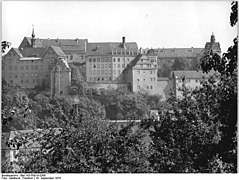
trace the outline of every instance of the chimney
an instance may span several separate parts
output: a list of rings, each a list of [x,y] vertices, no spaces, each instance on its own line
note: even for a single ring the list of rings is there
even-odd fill
[[[122,37],[122,43],[125,44],[125,37]]]

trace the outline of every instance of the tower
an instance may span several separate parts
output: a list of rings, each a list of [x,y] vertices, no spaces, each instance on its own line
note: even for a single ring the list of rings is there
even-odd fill
[[[215,54],[216,52],[220,54],[221,52],[220,43],[215,41],[217,40],[216,39],[214,33],[212,33],[210,40],[210,42],[207,42],[205,46],[205,51],[208,52],[213,51]]]
[[[34,24],[32,28],[32,33],[31,38],[32,36],[31,41],[31,47],[35,47],[35,39],[34,28]]]
[[[51,71],[51,96],[60,95],[68,95],[69,93],[69,88],[71,85],[71,69],[68,64],[66,59],[62,57],[59,57],[55,66]]]
[[[216,42],[214,33],[212,33],[211,38],[211,44],[214,44]]]

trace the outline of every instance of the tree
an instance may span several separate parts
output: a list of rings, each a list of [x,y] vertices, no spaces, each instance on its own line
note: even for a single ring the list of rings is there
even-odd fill
[[[1,44],[2,48],[2,53],[5,53],[6,49],[10,47],[11,43],[6,41],[2,41],[2,46]]]
[[[221,130],[222,132],[222,139],[218,147],[220,157],[221,157],[223,162],[233,163],[234,170],[236,173],[237,165],[237,62],[238,36],[233,41],[234,45],[228,48],[228,51],[221,56],[216,53],[212,51],[207,52],[202,60],[201,67],[203,71],[207,73],[211,70],[213,70],[219,73],[219,80],[218,84],[215,89],[214,93],[220,94],[218,98],[217,97],[218,105],[216,108],[218,109],[218,119],[222,124]],[[236,25],[237,21],[237,15],[238,1],[233,1],[232,4],[232,11],[230,17],[230,22],[231,26]]]
[[[105,107],[106,107],[107,118],[111,119],[115,119],[122,120],[122,119],[133,120],[145,118],[149,112],[149,107],[145,98],[144,95],[139,93],[137,94],[129,93],[131,94],[122,94],[110,96],[108,99],[108,102]]]

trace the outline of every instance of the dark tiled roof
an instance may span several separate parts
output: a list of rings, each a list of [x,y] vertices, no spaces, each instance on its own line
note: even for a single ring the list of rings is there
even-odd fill
[[[63,51],[86,51],[87,39],[41,39],[37,38],[36,40],[35,38],[35,46],[38,47],[43,47],[56,46],[61,47]],[[26,37],[30,44],[31,44],[31,39],[30,37]]]
[[[134,50],[132,51],[136,52],[138,51],[138,47],[136,42],[126,42],[125,45],[126,50],[128,53],[128,50]],[[111,49],[112,49],[116,50],[120,52],[122,48],[124,48],[123,44],[120,42],[110,42],[110,45]]]
[[[216,73],[212,71],[211,72],[207,74],[202,72],[203,71],[172,71],[172,74],[174,74],[176,79],[180,79],[180,78],[184,77],[188,79],[202,79],[203,77],[208,78],[208,77],[213,75]]]
[[[60,56],[66,57],[66,55],[62,50],[60,47],[55,46],[51,46],[51,47],[59,57]]]
[[[154,49],[154,52],[156,52],[158,57],[160,58],[164,58],[167,57],[165,58],[180,57],[196,57],[201,54],[204,50],[204,48],[164,48],[160,49]]]
[[[107,55],[112,54],[111,48],[110,47],[110,43],[88,43],[87,51],[88,55]]]
[[[129,50],[132,54],[132,52],[137,53],[138,51],[138,47],[136,42],[126,42],[124,47],[123,44],[119,42],[103,42],[101,43],[88,43],[88,47],[87,49],[88,55],[105,55],[109,54],[108,55],[112,54],[112,50],[115,54],[116,50],[118,54],[120,54],[122,50],[124,53],[124,48],[125,46],[126,52],[129,52]]]
[[[42,57],[45,53],[47,50],[46,48],[41,48],[37,47],[39,48],[25,48],[22,50],[20,50],[20,51],[24,58],[25,57]]]
[[[20,56],[18,57],[23,57],[23,56],[19,50],[18,48],[11,48]]]
[[[39,39],[35,39],[35,47],[43,47]],[[25,37],[29,43],[30,45],[31,43],[31,39],[33,38],[29,37]]]

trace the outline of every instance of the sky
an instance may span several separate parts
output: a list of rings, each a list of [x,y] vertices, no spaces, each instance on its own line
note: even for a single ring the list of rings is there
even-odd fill
[[[231,1],[32,1],[2,1],[2,39],[11,42],[13,47],[18,47],[25,36],[30,37],[32,32],[32,25],[34,24],[36,38],[86,39],[90,42],[121,42],[124,35],[126,38],[126,42],[137,42],[138,47],[147,48],[188,48],[192,47],[199,48],[203,48],[206,42],[210,41],[210,37],[213,31],[217,42],[220,42],[222,52],[226,52],[227,48],[233,44],[233,39],[237,34],[237,27],[231,27],[229,23],[231,9]]]

